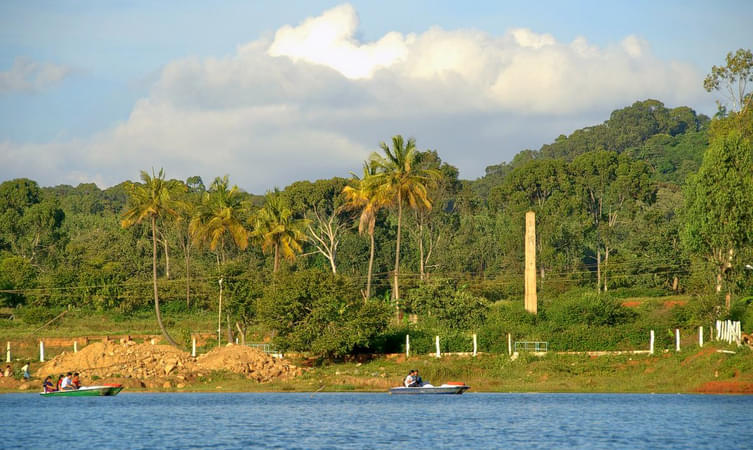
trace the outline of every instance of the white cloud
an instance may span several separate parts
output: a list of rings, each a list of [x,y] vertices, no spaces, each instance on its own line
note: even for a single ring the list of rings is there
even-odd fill
[[[382,141],[397,133],[416,137],[420,148],[436,148],[444,159],[459,166],[464,177],[481,176],[484,166],[508,160],[520,149],[539,146],[557,135],[605,119],[609,111],[644,98],[658,98],[670,105],[693,104],[703,94],[700,75],[685,63],[663,61],[653,56],[648,42],[630,35],[617,45],[600,48],[581,36],[568,43],[528,29],[513,29],[499,36],[476,30],[446,30],[436,26],[417,34],[388,33],[374,42],[362,42],[357,39],[358,17],[351,5],[341,5],[295,26],[281,27],[270,40],[259,39],[240,46],[234,54],[225,58],[187,59],[167,63],[147,97],[137,102],[127,120],[86,140],[42,144],[0,143],[0,177],[29,176],[47,184],[88,180],[110,185],[136,176],[141,169],[164,166],[170,177],[183,178],[198,174],[208,178],[229,173],[233,182],[255,193],[299,179],[348,175]]]
[[[32,61],[26,58],[19,57],[15,59],[13,64],[9,70],[5,71],[0,71],[0,94],[11,92],[24,92],[33,93],[41,91],[48,88],[62,80],[70,73],[70,69],[64,66],[51,63],[40,63]]]
[[[407,45],[413,38],[406,39],[401,33],[393,32],[387,34],[378,41],[370,44],[361,44],[354,39],[358,24],[358,18],[355,10],[350,4],[344,4],[324,12],[321,16],[307,19],[298,27],[284,26],[277,31],[274,40],[268,50],[269,56],[286,56],[295,61],[299,60],[328,66],[337,70],[347,77],[354,79],[371,77],[377,68],[388,67],[404,58],[407,52]]]

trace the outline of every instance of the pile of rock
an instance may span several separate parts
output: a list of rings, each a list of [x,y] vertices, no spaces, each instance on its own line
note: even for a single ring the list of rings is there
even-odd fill
[[[250,378],[262,383],[280,379],[285,379],[297,376],[302,373],[302,369],[291,364],[284,360],[275,358],[258,349],[230,344],[224,347],[217,348],[197,358],[197,365],[204,370],[214,371],[225,370],[245,375]]]
[[[99,342],[90,344],[76,353],[64,353],[56,357],[39,368],[35,374],[39,377],[60,374],[67,372],[79,372],[83,376],[90,378],[94,376],[103,378],[108,377],[131,377],[141,379],[146,379],[181,374],[185,376],[194,371],[194,363],[189,354],[174,347],[165,345],[138,344],[132,340],[121,344],[110,342]]]
[[[40,378],[50,375],[54,377],[67,372],[78,372],[87,379],[98,378],[118,378],[155,381],[145,383],[149,385],[167,379],[176,379],[180,382],[215,371],[228,371],[244,375],[251,379],[261,383],[294,377],[301,374],[303,370],[283,360],[274,358],[260,350],[245,346],[233,345],[217,348],[197,358],[192,358],[189,353],[168,345],[154,345],[147,343],[138,344],[132,340],[121,343],[109,342],[96,342],[85,347],[76,353],[62,353],[43,365],[34,374]]]

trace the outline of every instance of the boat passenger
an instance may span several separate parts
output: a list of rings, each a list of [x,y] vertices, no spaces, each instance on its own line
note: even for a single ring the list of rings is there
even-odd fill
[[[424,383],[422,379],[417,370],[414,370],[414,381],[415,387],[423,387],[424,385]]]
[[[60,390],[61,389],[61,385],[63,380],[65,376],[64,374],[61,374],[58,379],[56,383],[56,390]]]
[[[52,392],[56,391],[50,376],[47,376],[44,381],[43,384],[43,390],[45,393]]]
[[[79,389],[81,386],[79,375],[79,373],[74,373],[72,380],[72,383],[75,389]]]
[[[408,374],[403,381],[403,385],[406,387],[411,387],[411,383],[412,385],[414,381],[413,376],[413,371],[411,370]]]
[[[69,371],[63,379],[61,385],[61,390],[75,390],[75,388],[72,383],[72,373],[70,372]]]

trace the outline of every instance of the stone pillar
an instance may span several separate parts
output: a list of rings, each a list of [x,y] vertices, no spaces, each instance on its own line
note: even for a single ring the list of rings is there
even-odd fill
[[[526,215],[525,250],[525,310],[531,313],[537,314],[536,270],[536,256],[535,247],[536,243],[535,230],[535,213],[529,210]]]

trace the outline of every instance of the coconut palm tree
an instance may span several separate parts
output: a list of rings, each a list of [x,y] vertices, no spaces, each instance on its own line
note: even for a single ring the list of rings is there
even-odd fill
[[[305,219],[295,219],[291,210],[280,193],[279,188],[266,193],[264,206],[257,213],[254,219],[254,230],[252,235],[260,241],[264,254],[274,250],[274,260],[273,273],[278,271],[280,258],[284,256],[285,260],[294,261],[298,253],[302,252],[302,244],[306,239],[305,231],[309,221]]]
[[[397,207],[398,216],[395,259],[393,300],[395,299],[397,313],[399,317],[399,273],[401,234],[403,205],[407,204],[412,210],[420,207],[430,210],[432,205],[428,195],[428,189],[437,183],[440,177],[440,172],[434,169],[422,168],[418,159],[419,154],[415,145],[415,140],[411,138],[405,141],[400,134],[392,137],[392,149],[384,142],[379,143],[384,155],[373,153],[370,160],[376,165],[376,173],[370,179],[384,197],[391,199],[393,205]]]
[[[171,345],[178,346],[168,333],[162,321],[160,310],[157,283],[157,220],[167,215],[177,216],[170,193],[173,188],[172,184],[165,180],[164,172],[161,168],[156,176],[153,169],[151,177],[146,171],[141,171],[141,179],[143,184],[128,183],[126,187],[129,197],[129,207],[123,214],[121,224],[123,228],[127,228],[146,219],[150,220],[153,248],[153,282],[154,302],[157,321],[163,336]]]
[[[244,217],[248,210],[242,200],[237,186],[229,187],[229,180],[227,175],[221,178],[217,177],[212,183],[209,190],[203,194],[202,203],[198,207],[189,225],[189,231],[197,243],[208,246],[211,251],[216,251],[218,266],[225,261],[224,245],[228,237],[242,250],[246,249],[248,245],[249,232],[244,225]]]
[[[189,225],[189,232],[198,244],[208,246],[211,251],[215,251],[218,270],[225,261],[225,244],[228,237],[243,251],[248,247],[249,232],[244,225],[244,218],[248,209],[242,200],[237,186],[230,187],[228,175],[215,178],[208,191],[204,193],[201,204],[197,209]],[[222,304],[222,284],[223,278],[220,274],[219,283],[220,288],[218,303],[218,346],[221,342]],[[228,340],[230,340],[230,331],[228,331]]]
[[[371,284],[375,246],[374,235],[375,226],[378,210],[386,204],[385,198],[380,195],[380,190],[373,184],[371,179],[376,173],[376,165],[366,160],[363,165],[363,174],[361,178],[354,174],[350,185],[344,187],[343,192],[346,199],[345,209],[360,210],[358,231],[361,234],[367,233],[370,238],[370,254],[369,259],[366,290],[364,296],[367,301],[371,296]]]

